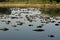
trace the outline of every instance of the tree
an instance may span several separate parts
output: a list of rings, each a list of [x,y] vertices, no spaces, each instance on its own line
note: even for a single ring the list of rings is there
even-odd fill
[[[60,1],[60,0],[55,0],[58,4]]]
[[[49,1],[52,2],[52,0]]]
[[[6,0],[0,0],[0,2],[6,2]]]

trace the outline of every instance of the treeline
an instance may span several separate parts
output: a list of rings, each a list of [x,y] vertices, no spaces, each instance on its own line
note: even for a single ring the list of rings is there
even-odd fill
[[[0,2],[29,2],[27,3],[32,2],[43,3],[55,3],[53,2],[58,3],[60,2],[60,0],[0,0]]]

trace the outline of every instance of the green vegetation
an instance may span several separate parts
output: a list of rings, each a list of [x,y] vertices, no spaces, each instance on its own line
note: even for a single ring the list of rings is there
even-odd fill
[[[10,14],[11,12],[9,8],[0,7],[0,14]]]
[[[43,14],[47,14],[51,16],[60,16],[60,8],[40,8],[40,10]]]
[[[60,0],[0,0],[1,3],[23,3],[30,4],[28,3],[33,4],[35,4],[40,3],[38,4],[45,3],[60,3]]]

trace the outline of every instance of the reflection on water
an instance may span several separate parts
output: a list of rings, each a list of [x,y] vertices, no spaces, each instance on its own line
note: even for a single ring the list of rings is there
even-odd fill
[[[39,12],[39,9],[35,8],[10,8],[11,12],[11,13],[12,14],[8,15],[3,14],[5,15],[0,15],[0,39],[3,40],[60,40],[59,36],[60,37],[59,35],[60,33],[59,29],[60,31],[60,17],[58,16],[50,16],[42,14],[42,12],[44,12],[41,8]],[[50,11],[46,9],[44,10],[49,11],[50,14]],[[54,12],[54,11],[53,10],[53,12]],[[46,11],[46,13],[47,13],[47,12]]]
[[[42,13],[47,14],[49,14],[51,16],[60,16],[60,8],[42,8],[40,9]]]
[[[11,13],[9,9],[9,8],[0,7],[0,13],[1,15],[6,14],[10,14]]]

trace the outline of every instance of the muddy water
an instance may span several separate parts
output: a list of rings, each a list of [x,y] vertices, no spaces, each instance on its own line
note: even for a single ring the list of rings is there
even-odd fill
[[[0,40],[60,40],[60,34],[59,36],[60,32],[59,29],[60,31],[60,17],[51,17],[46,15],[42,15],[42,14],[38,9],[34,8],[11,8],[10,11],[11,9],[11,14],[9,15],[0,15]]]

